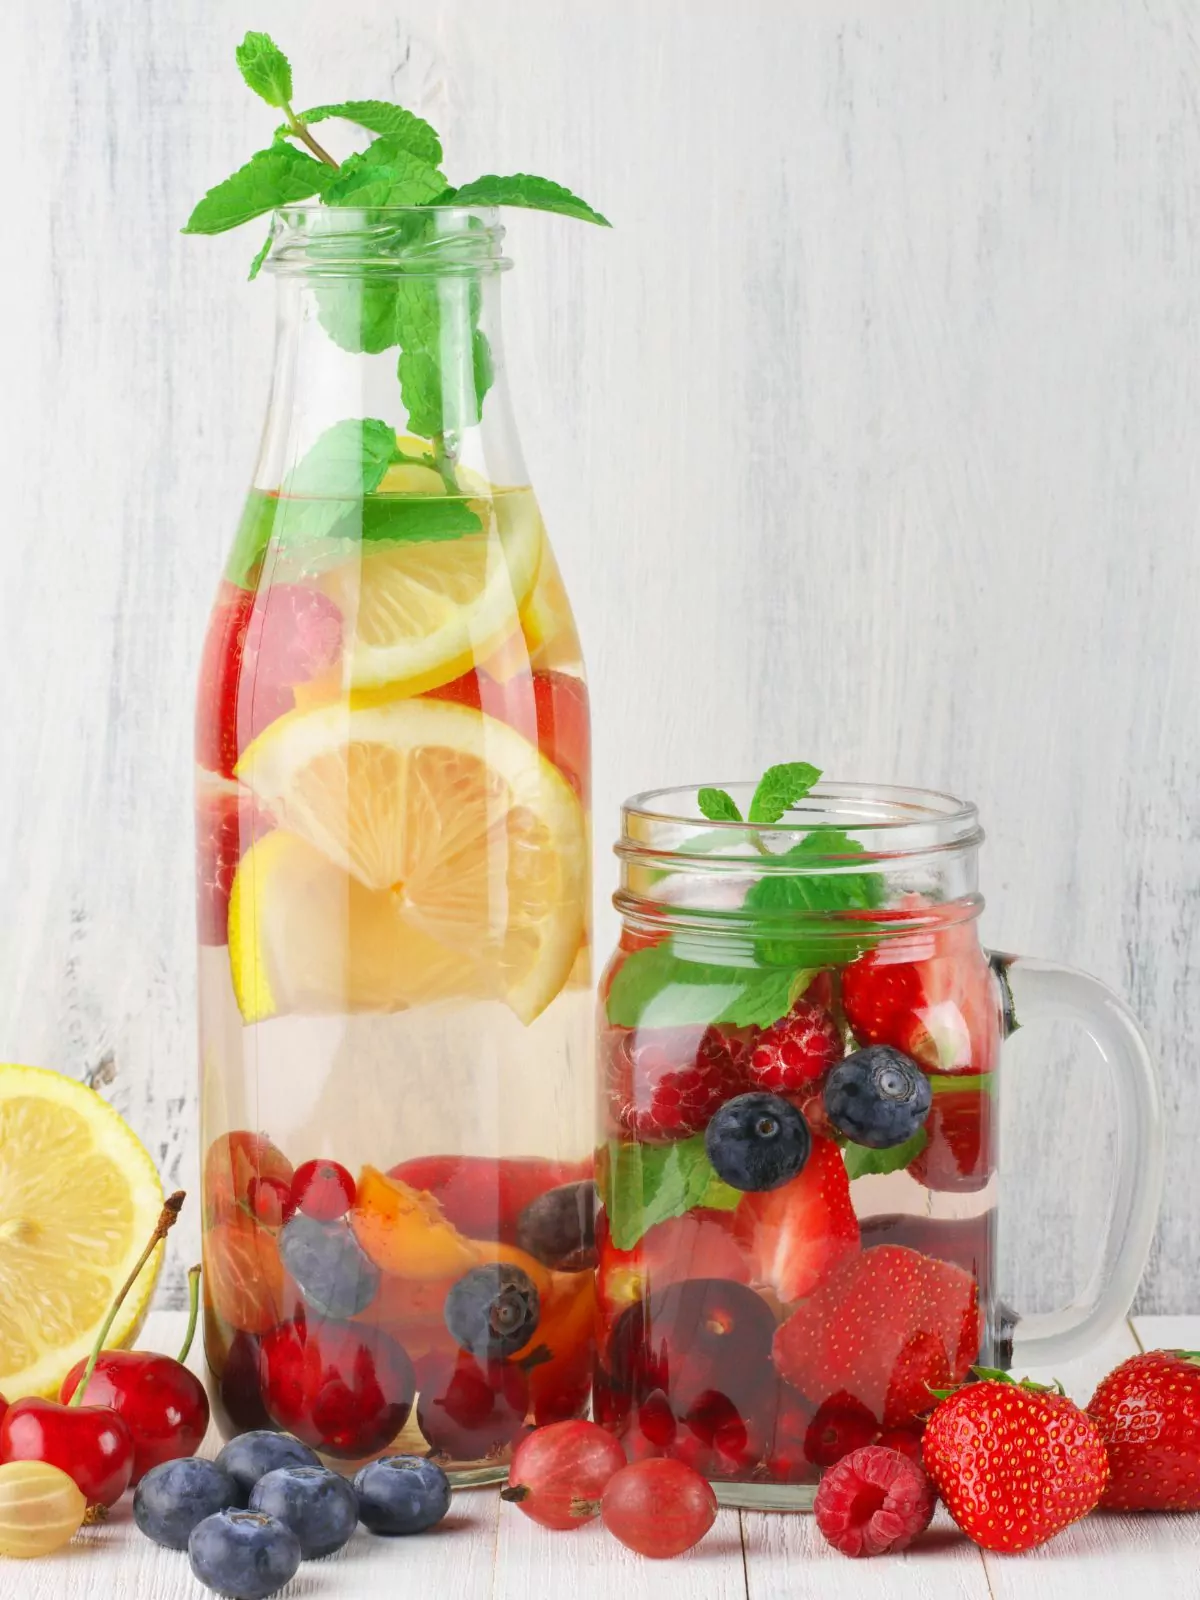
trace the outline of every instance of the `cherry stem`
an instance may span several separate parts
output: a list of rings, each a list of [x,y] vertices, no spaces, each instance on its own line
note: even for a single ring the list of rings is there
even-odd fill
[[[188,1277],[189,1307],[189,1318],[183,1344],[177,1359],[181,1365],[186,1363],[192,1346],[197,1326],[199,1305],[199,1291],[202,1268],[200,1264],[196,1264],[189,1270]]]
[[[148,1244],[119,1291],[100,1330],[83,1374],[68,1405],[72,1408],[81,1406],[83,1397],[114,1321],[123,1303],[155,1249],[164,1239],[177,1219],[186,1197],[184,1191],[176,1191],[165,1201]]]

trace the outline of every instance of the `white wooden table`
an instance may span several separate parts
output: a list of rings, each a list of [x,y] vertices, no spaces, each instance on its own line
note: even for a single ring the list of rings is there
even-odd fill
[[[700,1547],[673,1562],[650,1562],[623,1550],[597,1523],[567,1535],[543,1531],[490,1490],[459,1493],[444,1524],[431,1534],[407,1540],[377,1540],[361,1530],[344,1551],[322,1562],[304,1564],[283,1600],[423,1600],[782,1600],[1060,1600],[1106,1600],[1107,1596],[1149,1595],[1171,1600],[1200,1600],[1200,1516],[1092,1516],[1033,1554],[1017,1557],[986,1556],[957,1533],[942,1510],[918,1546],[904,1556],[854,1563],[827,1548],[809,1516],[723,1512]],[[40,1562],[0,1562],[0,1600],[200,1600],[207,1593],[192,1579],[185,1556],[145,1541],[133,1525],[127,1496],[106,1525],[83,1531],[67,1550]],[[1050,1376],[1059,1376],[1075,1399],[1086,1402],[1102,1372],[1141,1347],[1200,1347],[1199,1317],[1137,1317],[1092,1358]],[[152,1316],[141,1345],[170,1352],[178,1348],[184,1319],[174,1312]]]

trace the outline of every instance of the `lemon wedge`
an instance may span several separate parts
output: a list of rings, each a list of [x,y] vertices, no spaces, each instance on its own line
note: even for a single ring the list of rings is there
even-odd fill
[[[284,1011],[390,1011],[447,999],[501,999],[527,1024],[539,1015],[568,981],[585,930],[588,875],[586,829],[580,804],[561,775],[522,734],[472,708],[432,700],[400,699],[366,705],[338,704],[290,713],[273,724],[245,751],[236,773],[282,824],[245,854],[235,878],[230,904],[229,943],[234,990],[245,1020],[257,1021]]]
[[[70,1367],[88,1354],[115,1294],[141,1254],[160,1214],[163,1188],[150,1155],[118,1113],[90,1088],[47,1069],[0,1064],[0,1391],[8,1400],[27,1395],[55,1396]],[[122,1306],[109,1336],[110,1347],[129,1345],[138,1333],[153,1294],[163,1253],[160,1245]]]

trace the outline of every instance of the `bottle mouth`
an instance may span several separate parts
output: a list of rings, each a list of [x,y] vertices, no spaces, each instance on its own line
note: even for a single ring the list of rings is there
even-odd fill
[[[386,276],[423,277],[473,277],[507,270],[511,265],[502,248],[505,233],[496,207],[408,206],[362,208],[308,204],[279,208],[272,217],[270,249],[263,268],[276,274],[333,277]]]

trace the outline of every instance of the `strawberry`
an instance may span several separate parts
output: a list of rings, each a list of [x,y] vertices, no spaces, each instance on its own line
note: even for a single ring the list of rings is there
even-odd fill
[[[1200,1511],[1200,1352],[1157,1350],[1125,1360],[1101,1382],[1087,1409],[1107,1447],[1112,1478],[1100,1504],[1114,1510]]]
[[[877,947],[846,967],[842,976],[842,999],[849,1024],[862,1045],[889,1044],[912,1057],[929,1072],[980,1075],[993,1070],[999,1043],[999,1000],[990,968],[970,923],[946,923],[940,926],[886,938]]]
[[[775,1365],[784,1379],[814,1401],[843,1390],[871,1411],[885,1429],[909,1423],[932,1405],[930,1389],[962,1382],[978,1353],[983,1330],[975,1280],[960,1268],[896,1245],[878,1245],[848,1259],[801,1303],[776,1332],[773,1350]]]
[[[227,943],[229,902],[235,872],[244,852],[272,827],[272,819],[245,790],[219,789],[214,786],[198,797],[196,818],[196,867],[198,935],[200,944],[218,946]]]
[[[976,1088],[935,1093],[925,1127],[927,1142],[906,1170],[928,1189],[944,1192],[976,1192],[986,1187],[991,1175],[991,1096],[987,1091]]]
[[[830,1141],[814,1138],[812,1151],[802,1172],[777,1190],[744,1194],[734,1215],[734,1231],[751,1264],[751,1283],[770,1290],[785,1305],[811,1294],[830,1273],[859,1249],[859,1228],[851,1200],[849,1183],[840,1149]],[[826,1391],[820,1390],[811,1398],[821,1399]]]
[[[582,678],[550,669],[519,673],[503,681],[480,669],[473,669],[451,682],[426,692],[428,697],[464,704],[507,723],[528,738],[561,771],[581,799],[587,794],[590,783],[590,713],[587,687]]]
[[[607,1093],[614,1121],[622,1132],[648,1142],[671,1142],[701,1132],[719,1107],[745,1088],[744,1068],[739,1064],[745,1053],[745,1040],[733,1033],[726,1035],[714,1027],[706,1029],[612,1029],[607,1040]]]
[[[937,1405],[925,1430],[923,1452],[925,1468],[960,1530],[983,1548],[1004,1553],[1022,1552],[1042,1544],[1096,1507],[1107,1488],[1109,1469],[1104,1443],[1094,1422],[1061,1392],[1029,1384],[1017,1384],[1003,1374],[986,1372],[982,1381],[961,1389]]]
[[[843,1053],[842,1039],[836,1024],[828,1012],[811,1001],[801,998],[786,1015],[760,1034],[751,1053],[746,1075],[752,1087],[782,1095],[796,1094],[822,1075]]]

